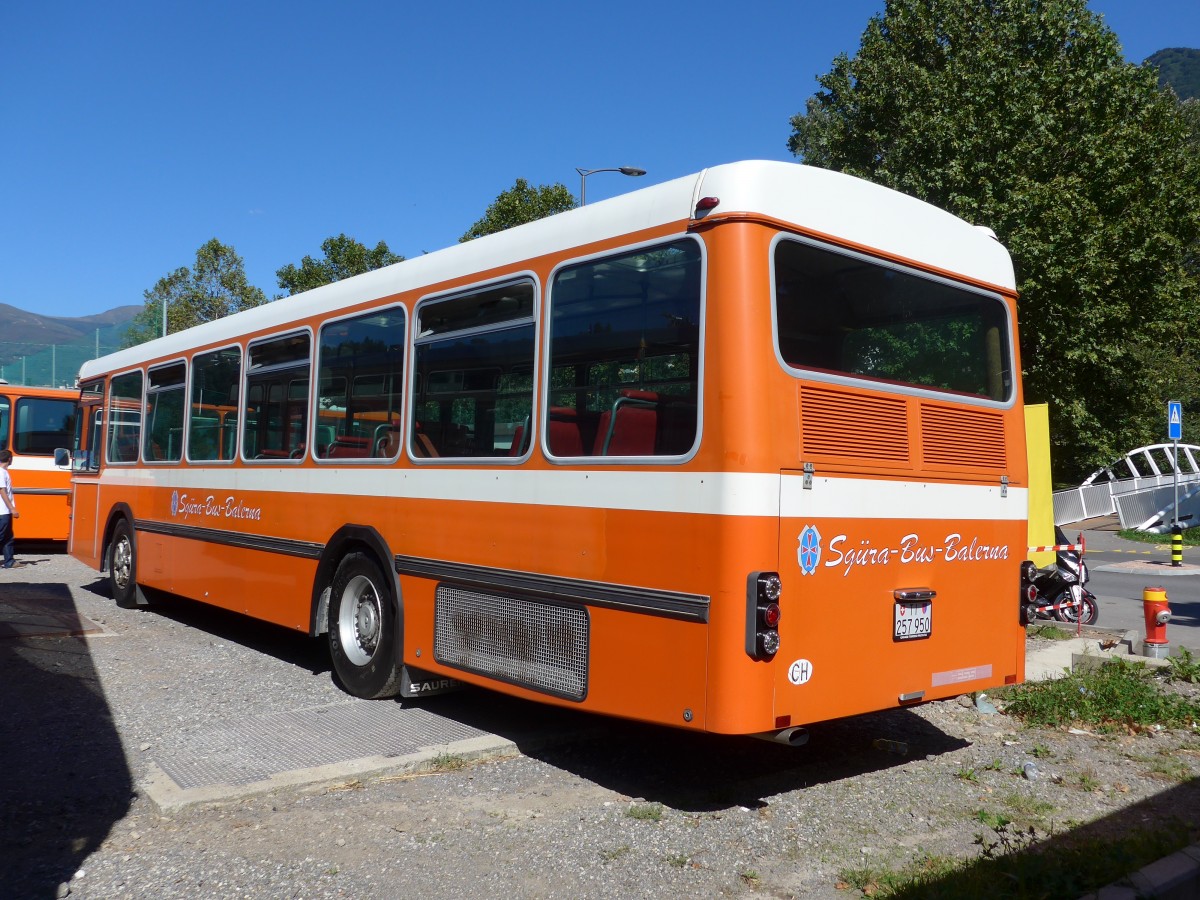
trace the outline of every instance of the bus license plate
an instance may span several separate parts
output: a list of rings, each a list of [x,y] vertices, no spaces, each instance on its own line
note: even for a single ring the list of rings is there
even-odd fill
[[[895,603],[894,620],[894,640],[901,641],[930,638],[932,631],[932,602],[928,600],[919,601],[900,601]]]

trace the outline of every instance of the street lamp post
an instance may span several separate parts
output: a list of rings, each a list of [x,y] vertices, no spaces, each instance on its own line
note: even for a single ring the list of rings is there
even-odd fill
[[[609,168],[585,169],[577,167],[576,170],[581,177],[581,198],[580,206],[586,205],[586,179],[589,175],[601,172],[618,172],[627,176],[642,176],[646,174],[646,170],[635,167],[624,166],[624,167]]]

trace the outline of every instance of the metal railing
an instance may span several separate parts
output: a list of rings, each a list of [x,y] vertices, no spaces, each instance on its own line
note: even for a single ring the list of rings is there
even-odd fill
[[[1164,508],[1159,491],[1166,489],[1169,494],[1175,483],[1175,443],[1146,445],[1131,451],[1120,461],[1094,473],[1079,487],[1054,492],[1053,499],[1055,525],[1064,525],[1095,517],[1117,514],[1121,516],[1123,527],[1138,527]],[[1180,486],[1200,482],[1200,445],[1178,445]],[[1128,511],[1128,520],[1135,524],[1126,524],[1126,515],[1121,512],[1121,505]],[[1144,510],[1146,515],[1136,519]]]

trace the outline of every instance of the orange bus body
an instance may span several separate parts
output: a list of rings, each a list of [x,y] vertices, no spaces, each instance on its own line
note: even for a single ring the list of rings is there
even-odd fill
[[[39,388],[0,383],[0,449],[9,449],[14,453],[10,470],[19,516],[14,523],[14,535],[17,540],[38,541],[67,541],[69,533],[71,477],[70,467],[55,465],[55,450],[69,448],[75,440],[75,419],[77,410],[78,392],[71,389]]]
[[[338,679],[359,697],[419,692],[431,679],[453,679],[544,702],[717,733],[763,733],[1022,681],[1025,634],[1019,620],[1018,567],[1025,554],[1027,486],[1012,264],[994,238],[922,203],[838,174],[781,163],[733,163],[316,290],[87,364],[81,373],[87,426],[76,467],[71,553],[109,574],[119,599],[139,603],[143,584],[329,639]],[[355,329],[396,327],[394,384],[378,365],[364,376],[344,359],[386,352]],[[497,365],[463,364],[481,351]]]

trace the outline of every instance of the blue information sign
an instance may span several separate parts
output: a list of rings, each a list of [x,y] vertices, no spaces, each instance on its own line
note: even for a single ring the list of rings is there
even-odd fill
[[[1182,440],[1182,405],[1180,401],[1168,401],[1168,439],[1174,441]]]

